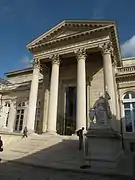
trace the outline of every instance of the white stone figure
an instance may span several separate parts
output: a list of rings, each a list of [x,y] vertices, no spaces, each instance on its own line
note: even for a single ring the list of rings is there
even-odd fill
[[[95,116],[96,120],[96,124],[95,122],[94,126],[101,127],[110,127],[110,120],[112,119],[112,115],[109,104],[108,99],[109,101],[110,97],[107,91],[104,92],[106,93],[101,92],[100,94],[99,92],[99,98],[95,103],[91,111],[91,113],[94,113],[90,116],[93,117],[92,121],[94,118]]]

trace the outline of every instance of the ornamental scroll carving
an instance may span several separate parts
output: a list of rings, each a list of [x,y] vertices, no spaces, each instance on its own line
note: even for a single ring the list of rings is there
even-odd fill
[[[39,59],[36,59],[32,60],[33,69],[34,68],[40,68],[40,60]]]
[[[74,51],[74,52],[77,58],[77,60],[81,59],[82,58],[86,59],[87,54],[86,53],[86,49],[85,48],[81,48]]]
[[[108,53],[112,55],[113,53],[112,43],[110,42],[106,42],[104,43],[99,45],[99,47],[102,51],[102,53],[105,53],[103,54]]]
[[[50,59],[52,62],[52,64],[56,64],[60,65],[60,58],[58,54],[54,54],[56,55],[52,55],[50,58]]]

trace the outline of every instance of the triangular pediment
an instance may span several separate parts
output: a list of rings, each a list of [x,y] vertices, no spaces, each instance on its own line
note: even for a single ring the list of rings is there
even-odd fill
[[[103,27],[110,25],[114,25],[114,21],[86,21],[80,20],[82,21],[76,20],[66,20],[62,22],[55,26],[51,29],[39,37],[32,41],[26,46],[29,48],[33,47],[32,46],[36,44],[36,45],[41,43],[53,40],[74,34],[81,32],[85,32],[86,31]]]

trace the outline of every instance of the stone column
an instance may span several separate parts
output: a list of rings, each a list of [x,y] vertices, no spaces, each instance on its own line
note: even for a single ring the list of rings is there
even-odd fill
[[[52,62],[52,69],[51,74],[50,91],[49,101],[48,118],[48,124],[47,131],[50,132],[55,133],[56,131],[57,114],[58,98],[58,93],[59,77],[59,70],[60,60],[58,55],[55,55],[51,58]]]
[[[91,87],[90,83],[91,83],[89,78],[88,77],[87,84],[87,126],[86,124],[88,130],[90,126],[90,122],[89,111],[91,107]]]
[[[109,94],[111,98],[110,102],[109,100],[111,111],[112,111],[113,119],[112,126],[115,130],[115,122],[113,121],[116,121],[116,100],[115,93],[114,76],[112,64],[112,57],[111,59],[112,51],[112,47],[110,42],[106,42],[108,43],[105,43],[101,46],[100,46],[102,49],[103,59],[103,63],[104,79],[104,87],[107,91]]]
[[[75,52],[77,59],[77,63],[78,61],[77,66],[77,104],[76,121],[76,128],[77,130],[83,127],[84,127],[86,131],[86,74],[85,67],[86,53],[85,49],[80,49]]]
[[[34,61],[33,68],[33,72],[31,85],[29,99],[28,110],[27,123],[27,127],[29,132],[33,132],[34,130],[35,121],[36,107],[37,102],[38,88],[39,81],[40,69],[40,63],[38,59],[35,59]]]
[[[16,117],[16,99],[12,99],[14,100],[11,100],[10,107],[9,115],[8,124],[8,130],[9,132],[13,132],[14,130],[15,121]]]
[[[48,69],[45,65],[43,68],[43,80],[42,89],[42,93],[40,99],[41,97],[41,111],[42,113],[40,115],[40,120],[41,118],[40,123],[41,132],[43,132],[43,133],[47,131],[47,125],[48,113],[49,97],[49,83],[50,85],[49,80],[50,72],[50,68]]]

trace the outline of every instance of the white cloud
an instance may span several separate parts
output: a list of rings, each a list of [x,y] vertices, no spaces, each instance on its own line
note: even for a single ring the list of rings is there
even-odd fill
[[[23,56],[25,57],[21,58],[20,63],[24,66],[22,67],[27,67],[25,68],[30,67],[31,67],[31,61],[28,56]]]
[[[122,57],[135,57],[135,35],[133,36],[128,40],[124,42],[121,46]]]

